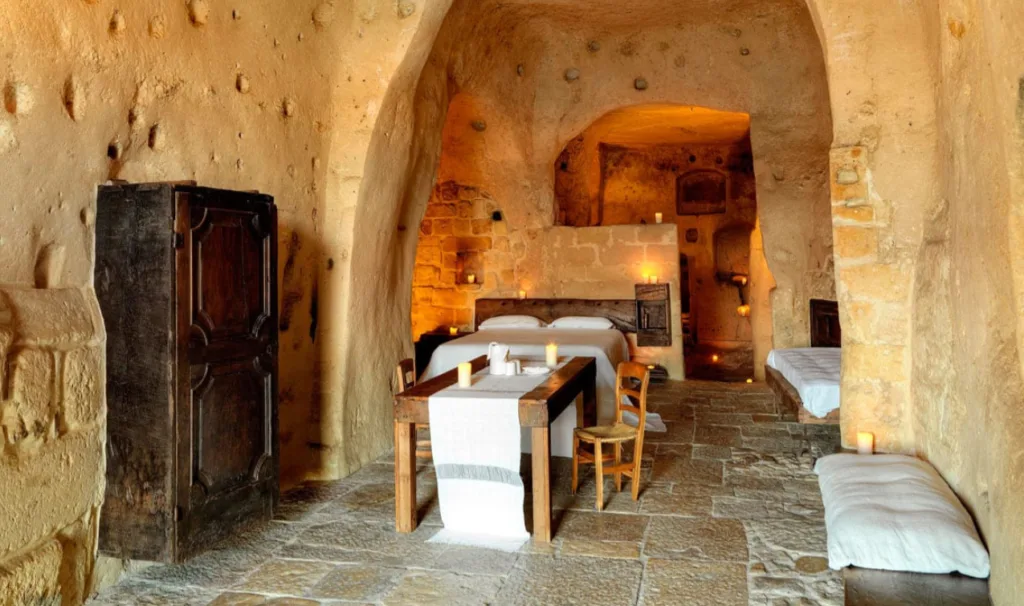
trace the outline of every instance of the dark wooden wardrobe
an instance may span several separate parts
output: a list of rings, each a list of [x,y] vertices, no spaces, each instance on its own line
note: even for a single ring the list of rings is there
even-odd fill
[[[269,195],[204,188],[189,183],[108,184],[100,187],[97,199],[95,285],[107,333],[107,382],[108,430],[106,495],[101,517],[99,544],[101,553],[122,558],[180,562],[223,538],[244,522],[270,518],[278,498],[277,391],[278,342],[276,209]]]

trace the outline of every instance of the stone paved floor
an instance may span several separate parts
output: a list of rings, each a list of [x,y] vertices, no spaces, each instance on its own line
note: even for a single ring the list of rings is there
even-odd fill
[[[646,436],[641,500],[631,501],[627,481],[617,495],[608,479],[605,513],[594,511],[595,487],[592,470],[583,473],[584,483],[576,496],[570,495],[568,460],[556,460],[552,467],[555,537],[551,545],[529,544],[516,554],[424,543],[440,526],[433,469],[424,465],[418,473],[421,526],[410,536],[393,531],[393,465],[388,455],[340,482],[304,486],[283,496],[277,521],[242,532],[228,543],[181,566],[153,566],[139,571],[96,597],[90,604],[201,605],[312,604],[460,604],[717,605],[841,605],[845,596],[842,575],[827,569],[825,529],[818,485],[810,467],[814,458],[838,449],[837,428],[781,422],[770,391],[761,385],[686,382],[652,388],[650,408],[664,416],[669,432]]]

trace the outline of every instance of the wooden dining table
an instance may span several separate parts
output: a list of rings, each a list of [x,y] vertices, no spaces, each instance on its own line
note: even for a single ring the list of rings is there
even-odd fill
[[[596,377],[596,359],[592,357],[572,357],[542,383],[519,399],[519,420],[521,426],[531,428],[533,516],[533,536],[536,541],[549,542],[552,534],[550,488],[550,424],[572,403],[576,404],[577,426],[593,426],[597,420]],[[395,499],[396,531],[404,533],[412,532],[417,527],[416,472],[416,424],[429,424],[428,403],[430,396],[457,383],[457,369],[452,369],[396,395],[394,403],[395,461]],[[486,355],[471,360],[474,373],[487,367]]]

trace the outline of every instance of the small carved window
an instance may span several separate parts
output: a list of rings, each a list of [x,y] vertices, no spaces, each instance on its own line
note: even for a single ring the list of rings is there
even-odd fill
[[[677,215],[686,215],[717,214],[726,213],[727,189],[727,180],[725,174],[712,170],[695,170],[687,173],[677,178],[676,189]]]

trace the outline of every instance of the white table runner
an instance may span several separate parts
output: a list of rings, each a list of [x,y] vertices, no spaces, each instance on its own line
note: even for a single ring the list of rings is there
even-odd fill
[[[469,388],[450,387],[433,394],[428,401],[432,455],[438,482],[439,505],[444,528],[429,540],[435,542],[469,545],[515,552],[528,540],[523,510],[525,491],[519,472],[522,451],[520,443],[519,399],[549,378],[550,374],[509,376],[490,375],[486,369],[473,376],[473,385]]]

